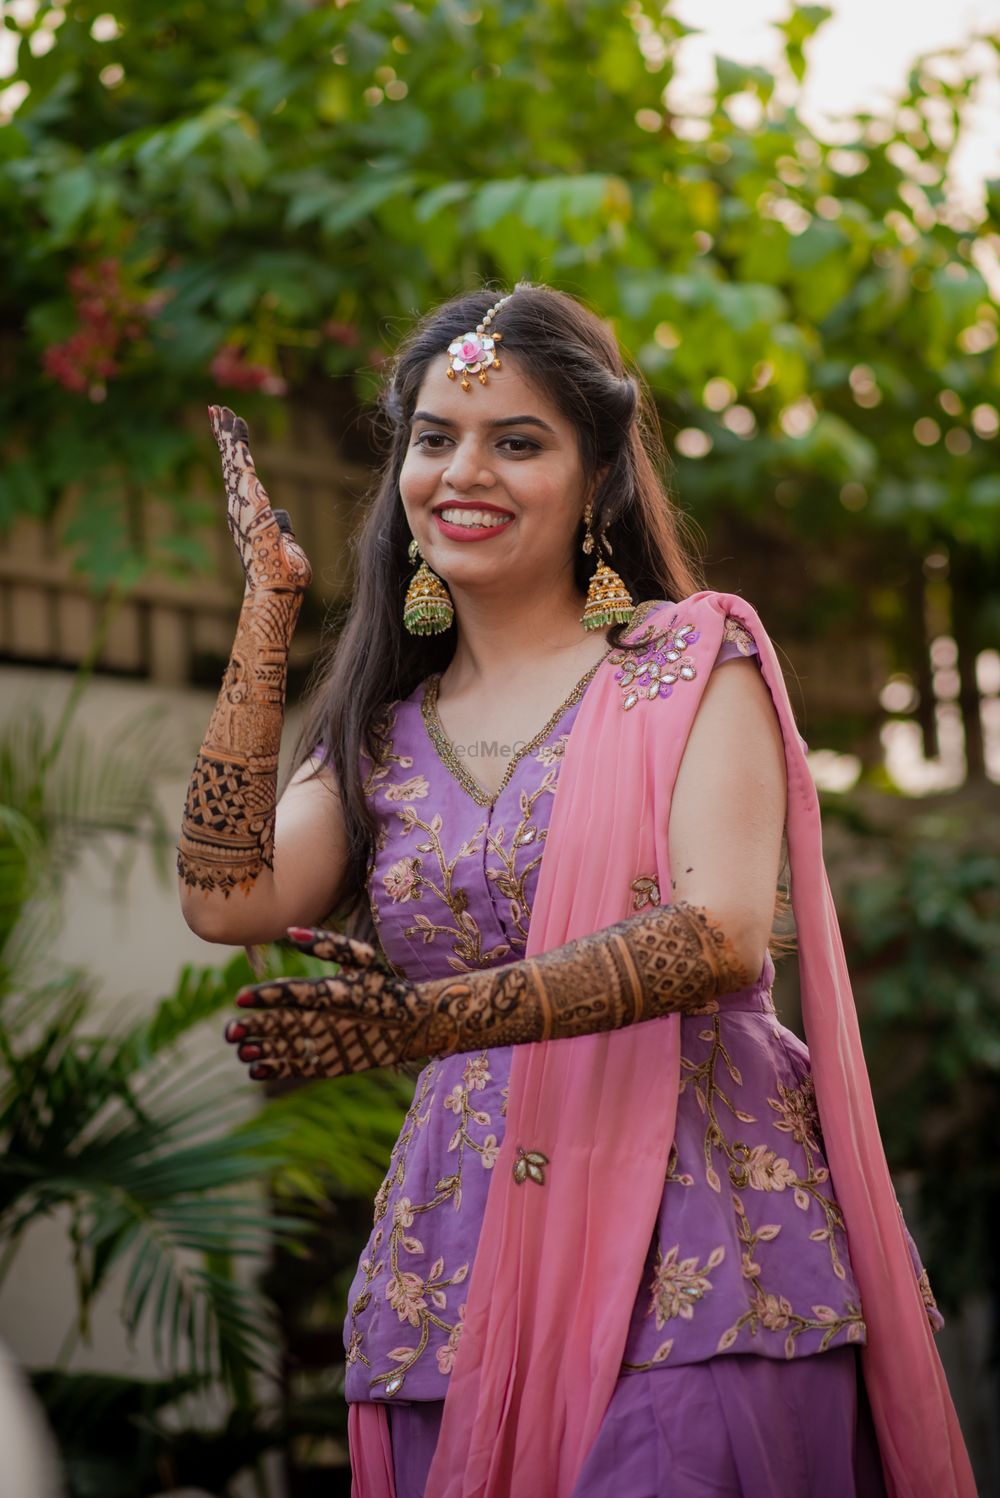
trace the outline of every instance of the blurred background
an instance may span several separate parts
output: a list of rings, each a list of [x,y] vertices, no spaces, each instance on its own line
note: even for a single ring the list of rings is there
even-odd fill
[[[0,1115],[0,1336],[40,1399],[72,1498],[137,1498],[169,1492],[299,1498],[348,1492],[340,1339],[344,1298],[409,1091],[405,1079],[378,1074],[260,1097],[220,1041],[231,994],[250,976],[243,955],[203,944],[182,923],[173,890],[173,846],[188,776],[227,660],[242,591],[205,405],[228,403],[249,421],[257,467],[275,502],[289,509],[317,572],[293,652],[290,723],[325,621],[334,627],[351,589],[349,545],[377,459],[371,411],[381,366],[415,315],[463,288],[538,279],[579,294],[606,317],[656,393],[680,504],[700,530],[709,585],[749,597],[779,648],[824,805],[827,848],[889,1164],[947,1324],[938,1340],[983,1493],[1000,1492],[1000,1150],[1000,473],[997,468],[1000,262],[1000,1],[834,0],[830,7],[765,0],[175,0],[9,1],[0,5]],[[778,1012],[797,1028],[794,960],[779,963]],[[305,960],[277,950],[273,972]]]

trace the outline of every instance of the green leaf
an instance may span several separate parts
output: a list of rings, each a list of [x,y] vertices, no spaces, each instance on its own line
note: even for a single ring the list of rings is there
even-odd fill
[[[30,152],[30,146],[27,138],[19,126],[12,122],[0,126],[0,162],[18,160],[28,156]]]
[[[463,182],[446,182],[423,194],[416,202],[416,215],[419,222],[424,223],[431,221],[444,209],[455,203],[469,201],[471,194],[470,184]]]
[[[63,236],[74,228],[94,200],[97,188],[95,177],[88,166],[80,166],[59,173],[49,183],[42,197],[42,209],[58,235]]]
[[[775,76],[763,67],[745,65],[717,55],[715,59],[717,86],[716,90],[717,98],[721,101],[735,93],[748,90],[756,94],[764,102],[769,101],[775,86]]]
[[[15,459],[6,463],[0,470],[0,529],[8,529],[16,519],[23,516],[39,519],[45,517],[48,507],[48,496],[36,463],[26,459]]]
[[[1000,475],[994,474],[986,474],[975,479],[970,483],[967,493],[968,501],[972,506],[985,509],[994,508],[1000,508]]]
[[[381,179],[376,178],[342,195],[342,201],[323,215],[322,224],[326,234],[333,236],[353,227],[369,216],[378,208],[391,199],[402,196],[411,191],[417,180],[412,174],[398,174]]]
[[[474,193],[472,204],[472,220],[474,228],[481,232],[493,228],[500,219],[516,210],[523,199],[527,184],[522,177],[496,179]]]

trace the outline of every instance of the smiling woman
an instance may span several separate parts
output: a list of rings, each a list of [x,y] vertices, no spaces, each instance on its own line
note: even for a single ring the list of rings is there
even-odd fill
[[[248,588],[230,668],[189,791],[179,861],[185,916],[210,940],[260,942],[282,935],[336,965],[330,977],[270,982],[245,991],[226,1034],[254,1079],[321,1077],[425,1058],[350,1294],[345,1330],[355,1498],[656,1495],[684,1491],[792,1498],[875,1498],[889,1490],[920,1498],[974,1491],[931,1332],[942,1323],[886,1169],[825,872],[816,797],[774,648],[754,608],[738,597],[699,589],[677,513],[659,477],[656,420],[607,325],[568,295],[522,285],[506,298],[478,291],[429,313],[400,348],[384,388],[387,455],[358,546],[357,585],[350,614],[316,687],[291,782],[275,805],[286,655],[309,565],[255,475],[245,427],[231,412],[212,412]],[[787,838],[809,1050],[775,1015],[769,938]],[[337,902],[344,932],[313,929]]]
[[[587,492],[575,430],[549,402],[531,389],[513,358],[491,382],[490,413],[476,413],[440,369],[428,372],[424,393],[440,414],[420,410],[413,417],[413,439],[400,474],[399,487],[408,521],[424,553],[434,561],[437,539],[463,542],[493,538],[517,524],[521,537],[510,539],[534,567],[546,568],[556,558],[564,560],[580,517],[578,497]],[[528,400],[548,411],[548,417],[517,414]],[[502,562],[494,555],[492,568],[512,565],[509,551]],[[460,576],[450,583],[461,590]]]

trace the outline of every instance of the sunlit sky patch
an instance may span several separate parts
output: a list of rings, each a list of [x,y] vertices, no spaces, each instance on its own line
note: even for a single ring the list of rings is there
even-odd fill
[[[902,90],[913,61],[924,52],[966,45],[974,35],[1000,35],[1000,0],[827,0],[833,14],[806,49],[809,62],[802,115],[821,136],[834,138],[837,120],[858,110],[883,111]],[[695,108],[713,79],[713,57],[719,54],[741,63],[774,67],[780,52],[781,36],[772,26],[789,15],[789,0],[673,0],[672,15],[700,31],[680,46],[671,103]],[[969,117],[969,129],[953,159],[954,186],[971,209],[980,203],[983,180],[1000,175],[1000,60],[991,46],[981,43],[977,51],[986,79]]]

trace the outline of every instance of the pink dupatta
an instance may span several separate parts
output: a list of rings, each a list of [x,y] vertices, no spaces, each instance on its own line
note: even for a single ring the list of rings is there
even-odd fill
[[[568,1498],[611,1397],[660,1201],[675,1124],[679,1075],[678,1015],[609,1034],[514,1048],[505,1139],[493,1174],[467,1301],[465,1326],[451,1378],[425,1498]],[[878,1129],[837,918],[824,866],[818,800],[775,651],[754,608],[737,595],[704,592],[654,610],[643,623],[692,625],[700,635],[685,657],[698,667],[694,681],[678,681],[668,701],[641,701],[626,713],[611,661],[601,667],[590,684],[568,740],[540,871],[527,948],[529,956],[591,933],[630,915],[633,879],[656,871],[660,891],[669,891],[668,830],[672,791],[687,738],[730,614],[752,632],[783,733],[788,780],[787,831],[805,1027],[828,1162],[845,1222],[869,1337],[862,1361],[890,1498],[975,1498],[975,1483],[911,1262]],[[350,1409],[356,1498],[394,1498],[385,1409],[369,1403]],[[512,1176],[519,1150],[539,1151],[548,1158],[543,1187]]]

